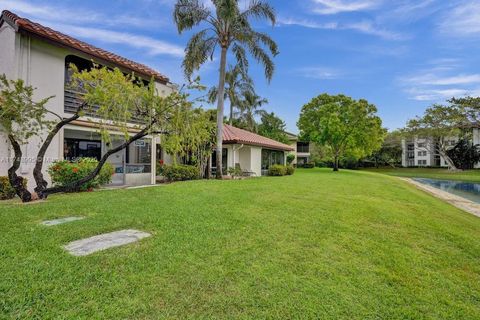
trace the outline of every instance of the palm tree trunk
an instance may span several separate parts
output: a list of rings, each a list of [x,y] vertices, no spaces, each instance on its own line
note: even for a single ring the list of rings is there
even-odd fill
[[[229,125],[233,125],[233,104],[231,100],[230,103],[230,110],[229,121]]]
[[[222,155],[223,133],[224,102],[225,79],[226,73],[227,51],[227,47],[222,47],[221,53],[220,70],[217,100],[217,132],[216,155],[216,179],[222,179],[223,174],[222,169]]]

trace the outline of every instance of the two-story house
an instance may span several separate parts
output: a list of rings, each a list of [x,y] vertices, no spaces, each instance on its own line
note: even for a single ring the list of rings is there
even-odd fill
[[[65,118],[70,117],[76,110],[81,101],[76,93],[71,90],[68,85],[71,72],[69,67],[73,62],[79,69],[88,68],[93,62],[110,67],[117,67],[125,73],[132,73],[148,81],[153,78],[158,92],[163,95],[169,95],[176,88],[166,76],[149,67],[96,47],[67,35],[21,17],[9,11],[3,11],[0,17],[0,74],[4,74],[10,79],[23,79],[26,84],[36,88],[34,98],[39,100],[51,96],[55,96],[46,104],[49,110]],[[224,140],[224,168],[237,166],[258,176],[266,173],[271,164],[285,164],[286,154],[291,151],[292,147],[264,137],[233,127],[226,125],[223,132]],[[135,185],[154,184],[156,180],[156,165],[160,159],[167,163],[171,163],[171,156],[165,153],[161,146],[160,136],[148,136],[132,144],[127,148],[109,157],[108,161],[114,168],[113,185]],[[107,147],[99,135],[95,122],[83,117],[65,126],[55,137],[46,153],[44,171],[53,162],[60,159],[74,159],[84,157],[100,158],[106,151]],[[32,173],[41,138],[37,138],[22,146],[23,157],[19,174],[27,178],[31,186],[33,185]],[[13,152],[7,138],[0,128],[0,176],[5,176],[10,165]],[[122,135],[119,133],[113,144],[122,143]]]

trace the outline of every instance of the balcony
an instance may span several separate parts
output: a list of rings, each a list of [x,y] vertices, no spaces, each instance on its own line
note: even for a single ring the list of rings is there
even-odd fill
[[[74,114],[78,110],[79,106],[83,104],[83,100],[81,97],[83,94],[71,89],[66,85],[64,92],[64,112],[67,113]],[[84,114],[89,117],[96,118],[96,113],[99,108],[98,106],[93,106]],[[137,117],[132,117],[129,122],[133,124],[143,124],[146,122],[141,119]]]
[[[297,142],[297,153],[304,153],[309,154],[310,152],[310,146],[308,142]]]

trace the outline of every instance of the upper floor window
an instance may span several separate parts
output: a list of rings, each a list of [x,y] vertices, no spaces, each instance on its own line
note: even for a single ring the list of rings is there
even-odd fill
[[[297,152],[302,153],[309,153],[309,143],[307,142],[297,142]]]

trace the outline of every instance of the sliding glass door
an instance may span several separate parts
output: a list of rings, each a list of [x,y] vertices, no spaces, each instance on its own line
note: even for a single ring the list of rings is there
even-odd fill
[[[284,153],[283,151],[272,150],[266,149],[262,149],[262,175],[266,174],[270,166],[275,165],[284,165],[285,162]]]

